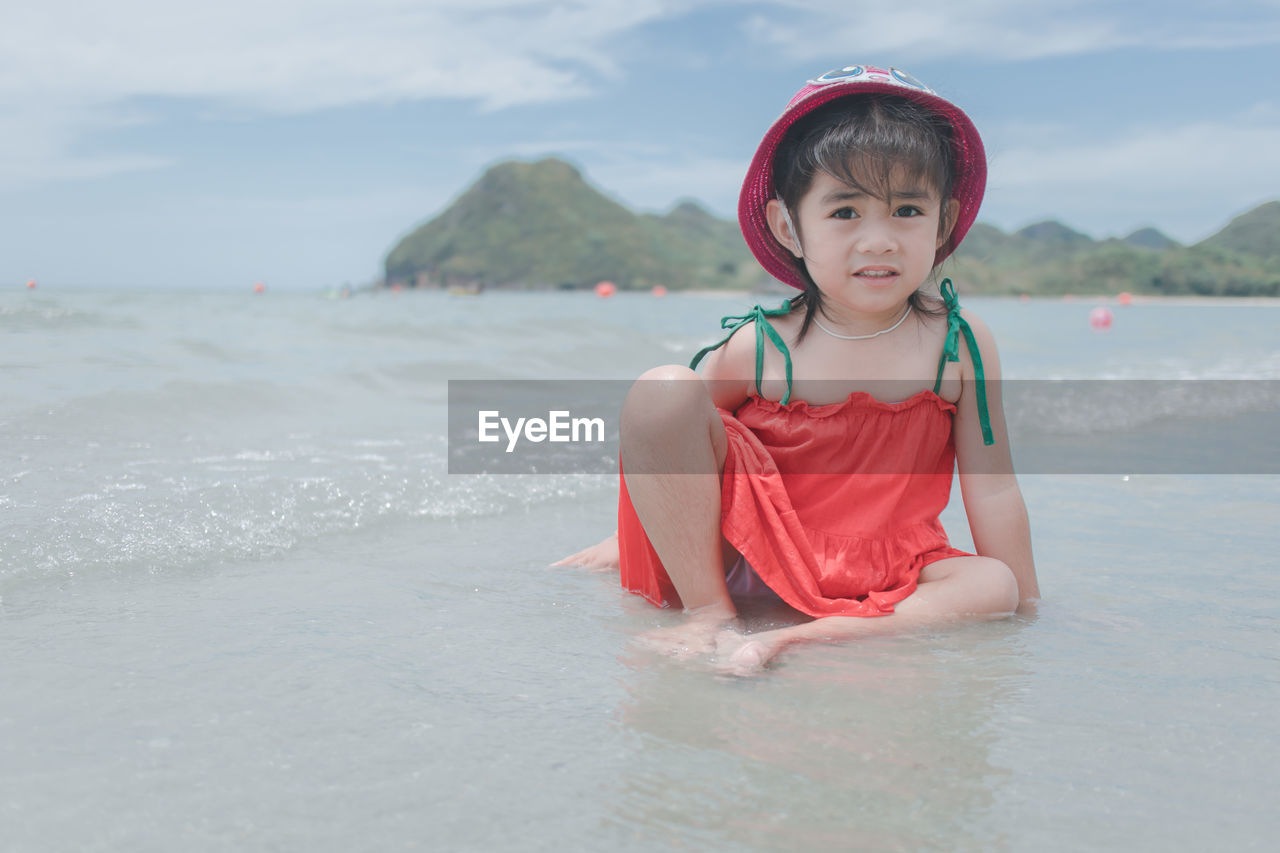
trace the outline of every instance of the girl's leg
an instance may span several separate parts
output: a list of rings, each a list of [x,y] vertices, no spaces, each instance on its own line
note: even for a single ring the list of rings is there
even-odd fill
[[[895,606],[895,613],[879,617],[826,617],[804,624],[751,635],[723,632],[717,639],[717,650],[722,670],[744,674],[759,669],[786,647],[794,643],[850,639],[866,635],[890,633],[915,627],[955,621],[965,618],[990,619],[1006,618],[1016,610],[1019,600],[1016,580],[1006,564],[994,558],[971,556],[945,559],[928,565],[921,571],[917,590]]]
[[[1001,561],[990,557],[968,556],[949,558],[932,563],[922,568],[917,591],[896,606],[893,616],[902,615],[921,623],[928,623],[963,617],[1005,618],[1017,609],[1019,600],[1016,580],[1010,568]]]
[[[701,379],[690,369],[672,365],[649,370],[634,384],[623,405],[621,421],[621,456],[626,486],[635,512],[679,595],[686,612],[697,622],[710,626],[722,623],[737,615],[725,583],[725,547],[720,530],[721,477],[728,445],[724,425]]]

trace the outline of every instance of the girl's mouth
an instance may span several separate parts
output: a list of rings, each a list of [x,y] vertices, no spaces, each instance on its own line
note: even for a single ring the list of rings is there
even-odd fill
[[[898,274],[896,270],[879,267],[877,268],[866,268],[856,271],[854,275],[859,278],[874,280],[882,280],[894,277]]]

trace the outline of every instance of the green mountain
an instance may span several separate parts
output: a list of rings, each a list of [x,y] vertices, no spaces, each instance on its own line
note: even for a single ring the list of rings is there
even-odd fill
[[[635,213],[592,187],[575,167],[555,158],[532,162],[504,162],[490,168],[443,212],[399,241],[385,260],[385,283],[427,287],[588,288],[605,279],[624,289],[671,288],[789,289],[773,281],[753,260],[735,223],[715,217],[693,201],[685,201],[664,215]],[[1186,248],[1150,227],[1120,239],[1095,240],[1056,221],[1038,222],[1011,234],[985,223],[975,224],[958,250],[942,269],[962,292],[1002,294],[1132,293],[1280,296],[1280,200],[1241,215],[1208,240]]]
[[[1067,248],[1079,247],[1093,242],[1092,238],[1082,233],[1075,231],[1056,221],[1043,221],[1026,227],[1016,232],[1016,236],[1048,246]]]
[[[504,162],[490,168],[440,215],[413,231],[394,247],[385,261],[386,282],[418,286],[471,286],[531,289],[546,288],[585,288],[607,279],[623,289],[638,289],[661,285],[671,288],[751,288],[768,277],[756,266],[735,224],[715,218],[693,202],[682,203],[666,215],[636,214],[590,186],[574,166],[554,158],[534,162]]]
[[[1272,202],[1239,217],[1219,233],[1196,246],[1184,247],[1154,229],[1142,229],[1124,238],[1098,241],[1057,222],[1040,222],[1009,235],[985,223],[975,226],[944,269],[963,291],[982,293],[1023,293],[1042,294],[1130,292],[1175,295],[1280,295],[1280,272],[1267,262],[1280,254],[1280,202]]]
[[[1162,250],[1180,247],[1176,241],[1154,228],[1148,227],[1136,231],[1124,238],[1122,242],[1135,247],[1156,250]]]
[[[1280,201],[1272,201],[1235,218],[1224,228],[1197,246],[1217,249],[1270,259],[1280,258]]]

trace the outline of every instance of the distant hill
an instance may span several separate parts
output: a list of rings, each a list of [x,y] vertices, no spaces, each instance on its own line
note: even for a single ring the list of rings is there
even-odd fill
[[[1016,236],[1048,245],[1069,247],[1087,244],[1094,242],[1089,236],[1074,230],[1056,221],[1043,221],[1026,227],[1016,232]]]
[[[491,167],[444,211],[400,240],[385,259],[385,283],[424,287],[585,288],[607,279],[623,289],[645,289],[660,284],[672,289],[713,288],[790,290],[767,276],[750,255],[736,223],[715,217],[694,201],[684,201],[664,215],[635,213],[592,187],[572,164],[552,158],[531,162],[504,162]],[[1133,293],[1280,296],[1280,204],[1277,200],[1239,216],[1213,237],[1185,248],[1153,228],[1144,228],[1123,239],[1096,240],[1053,219],[1036,223],[1012,233],[978,222],[943,269],[964,293]]]
[[[403,238],[391,251],[385,262],[386,282],[421,286],[457,285],[510,288],[585,288],[607,279],[623,289],[648,288],[659,284],[672,288],[755,287],[767,277],[753,261],[735,224],[713,216],[693,202],[682,203],[665,216],[635,213],[590,186],[575,167],[556,158],[529,162],[503,162],[489,169],[441,214]]]
[[[1280,201],[1272,201],[1235,218],[1224,228],[1198,245],[1202,247],[1219,249],[1271,259],[1280,258]]]
[[[1055,221],[1040,222],[1009,234],[987,224],[976,224],[943,270],[954,278],[962,291],[985,293],[1116,293],[1122,291],[1175,295],[1280,295],[1280,271],[1267,262],[1280,247],[1280,202],[1272,202],[1239,217],[1215,236],[1193,247],[1184,247],[1153,228],[1141,229],[1123,239],[1097,240]]]
[[[1179,243],[1151,226],[1136,231],[1124,238],[1122,242],[1132,246],[1160,251],[1180,247]]]

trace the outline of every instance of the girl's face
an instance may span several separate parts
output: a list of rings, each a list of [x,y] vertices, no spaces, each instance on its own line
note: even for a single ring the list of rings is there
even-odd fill
[[[920,287],[932,269],[935,254],[948,237],[959,206],[954,198],[944,204],[934,188],[893,173],[890,182],[892,193],[887,201],[865,194],[825,172],[819,171],[793,213],[799,233],[799,244],[786,226],[780,201],[769,202],[768,218],[775,236],[805,262],[808,271],[827,302],[860,313],[886,313],[899,310],[910,294]]]

